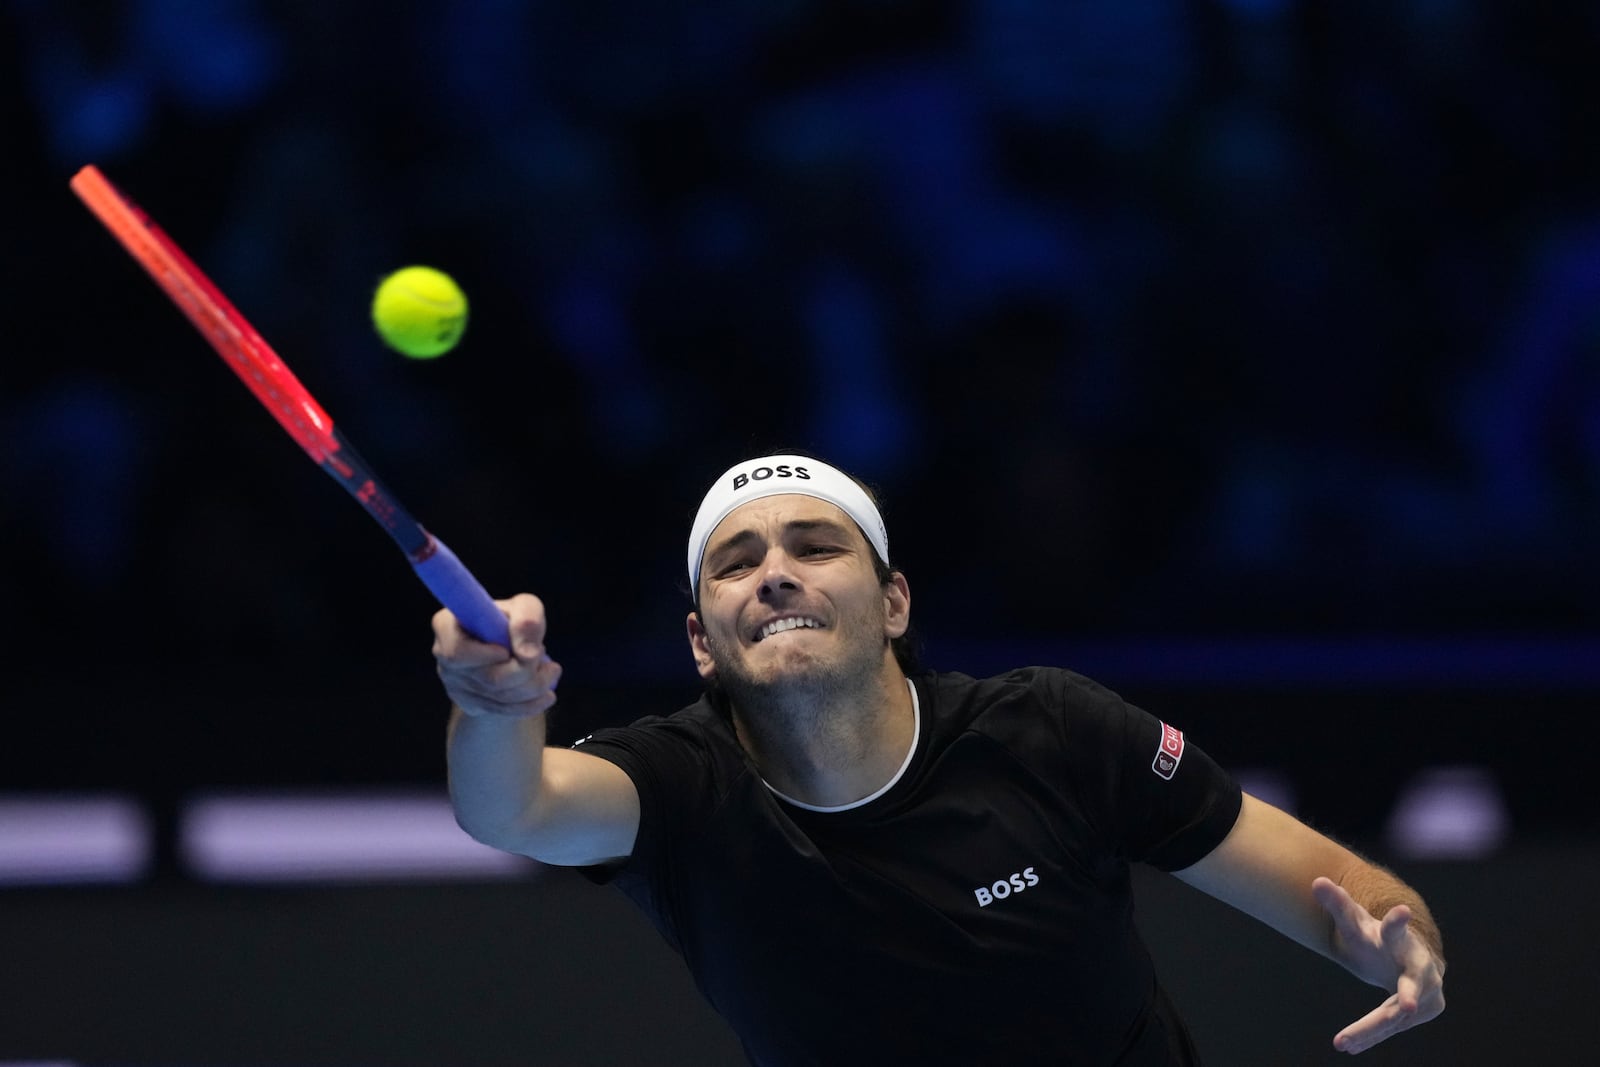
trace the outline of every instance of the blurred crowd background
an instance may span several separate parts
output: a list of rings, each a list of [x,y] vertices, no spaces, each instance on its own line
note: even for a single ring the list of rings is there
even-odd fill
[[[878,487],[932,665],[976,671],[1047,657],[1106,681],[1237,758],[1271,760],[1272,742],[1402,750],[1410,762],[1511,760],[1531,735],[1577,722],[1600,687],[1600,176],[1600,9],[1585,3],[1024,2],[423,2],[395,5],[291,0],[10,0],[0,7],[6,171],[3,523],[15,703],[0,769],[16,788],[118,786],[174,795],[195,784],[439,780],[443,709],[429,660],[431,602],[382,533],[306,462],[66,188],[72,172],[92,161],[155,216],[273,343],[398,496],[498,594],[531,589],[548,602],[568,732],[679,706],[696,692],[682,629],[687,522],[710,479],[738,458],[786,448],[819,453]],[[408,361],[381,346],[366,316],[377,279],[415,261],[450,271],[473,301],[465,342],[439,361]]]

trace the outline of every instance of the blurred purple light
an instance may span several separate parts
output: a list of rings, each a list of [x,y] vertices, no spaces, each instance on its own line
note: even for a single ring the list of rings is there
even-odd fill
[[[1419,773],[1400,794],[1388,825],[1389,844],[1397,854],[1414,859],[1465,859],[1485,857],[1499,849],[1509,837],[1510,820],[1500,788],[1488,769],[1470,766],[1430,768]]]
[[[479,844],[458,828],[446,796],[429,793],[388,793],[296,794],[238,794],[201,796],[187,803],[180,824],[180,852],[193,875],[205,880],[235,882],[341,881],[412,878],[513,878],[528,875],[538,864]]]
[[[131,882],[146,873],[152,858],[152,831],[147,817],[138,802],[118,796],[0,796],[0,885],[20,885]]]

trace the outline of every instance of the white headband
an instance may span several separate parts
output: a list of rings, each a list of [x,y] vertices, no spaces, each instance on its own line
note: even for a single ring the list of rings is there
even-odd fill
[[[888,562],[887,533],[879,511],[862,487],[838,469],[809,457],[794,455],[775,455],[744,462],[728,469],[706,494],[697,513],[689,539],[687,561],[692,590],[697,592],[701,561],[714,528],[736,508],[756,499],[783,494],[806,495],[832,503],[854,520],[883,561]]]

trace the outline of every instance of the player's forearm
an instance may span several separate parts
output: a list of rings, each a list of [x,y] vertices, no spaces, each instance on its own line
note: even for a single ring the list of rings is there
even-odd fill
[[[496,716],[470,716],[453,708],[448,734],[447,759],[449,792],[458,824],[475,839],[496,847],[517,850],[515,845],[534,820],[540,797],[547,720],[542,714],[510,719]]]
[[[1441,933],[1429,909],[1419,893],[1388,870],[1365,860],[1349,868],[1337,881],[1346,891],[1374,917],[1381,918],[1397,905],[1405,904],[1411,913],[1410,927],[1432,952],[1442,968],[1445,962]]]

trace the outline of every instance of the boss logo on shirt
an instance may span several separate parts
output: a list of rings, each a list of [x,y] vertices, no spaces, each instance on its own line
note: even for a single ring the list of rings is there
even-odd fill
[[[1039,885],[1040,879],[1032,865],[1019,872],[1012,873],[1009,877],[996,881],[988,887],[980,887],[974,890],[979,906],[983,908],[998,900],[1002,900],[1015,893],[1020,893],[1031,887]]]
[[[1183,733],[1162,722],[1162,737],[1151,768],[1157,776],[1170,781],[1174,776],[1182,757],[1185,743]]]

